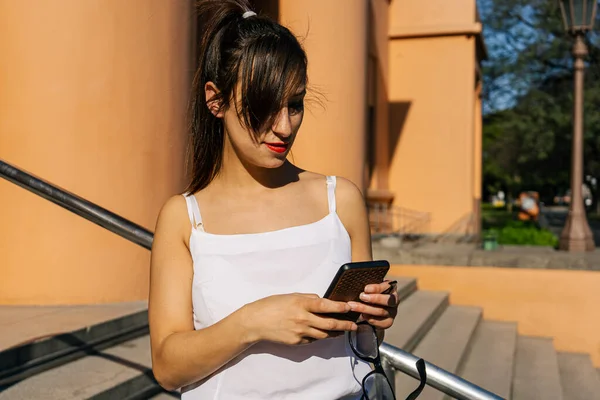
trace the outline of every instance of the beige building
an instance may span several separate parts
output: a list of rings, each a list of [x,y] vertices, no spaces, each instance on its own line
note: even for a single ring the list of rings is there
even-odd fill
[[[374,229],[429,234],[478,232],[481,173],[481,81],[479,63],[486,56],[475,0],[301,0],[255,0],[256,9],[274,16],[302,37],[309,59],[310,84],[326,97],[325,107],[310,106],[292,155],[298,165],[311,170],[348,177],[360,185],[371,207],[385,211],[373,214]],[[153,230],[159,207],[168,197],[183,190],[186,135],[184,117],[194,63],[194,23],[190,1],[141,0],[90,2],[71,0],[32,0],[27,2],[0,0],[0,158]],[[0,304],[68,304],[110,302],[143,299],[147,297],[149,252],[138,247],[14,185],[0,180],[0,274]]]

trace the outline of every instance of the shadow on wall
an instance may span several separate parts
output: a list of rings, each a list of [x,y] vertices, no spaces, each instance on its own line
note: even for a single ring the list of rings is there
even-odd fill
[[[391,165],[396,149],[399,143],[408,114],[411,106],[411,102],[390,102],[389,107],[389,131],[388,154],[388,161]]]
[[[369,204],[369,218],[372,233],[398,235],[406,237],[419,237],[430,232],[430,227],[431,217],[430,213],[413,210],[402,207],[384,204],[376,204]]]

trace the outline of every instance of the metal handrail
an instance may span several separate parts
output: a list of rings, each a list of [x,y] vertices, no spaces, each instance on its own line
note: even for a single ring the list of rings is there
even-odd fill
[[[30,174],[1,160],[0,161],[0,176],[15,184],[40,196],[98,225],[132,242],[150,250],[152,245],[153,237],[153,233],[139,225],[132,222],[106,209]]]
[[[501,397],[480,387],[445,370],[437,366],[426,361],[426,373],[427,377],[426,384],[454,398],[461,400],[503,400]],[[380,353],[384,360],[388,363],[396,370],[406,374],[418,380],[419,374],[416,367],[416,363],[419,358],[399,348],[384,342],[380,347]]]
[[[0,176],[15,184],[56,204],[114,233],[147,249],[151,249],[153,238],[152,232],[112,212],[74,194],[58,187],[0,160]],[[427,384],[444,393],[461,400],[502,400],[502,398],[426,361]],[[396,370],[418,379],[419,375],[416,367],[417,357],[385,342],[380,345],[380,351],[386,363]]]

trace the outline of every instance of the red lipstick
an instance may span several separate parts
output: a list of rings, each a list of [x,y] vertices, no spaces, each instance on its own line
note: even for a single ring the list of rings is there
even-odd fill
[[[266,146],[272,151],[280,154],[285,152],[288,148],[288,144],[286,143],[265,143]]]

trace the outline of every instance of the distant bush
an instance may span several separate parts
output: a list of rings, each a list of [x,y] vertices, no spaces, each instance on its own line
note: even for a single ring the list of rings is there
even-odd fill
[[[558,239],[551,231],[539,227],[535,224],[530,222],[516,221],[509,221],[506,225],[500,228],[489,229],[485,234],[496,236],[498,243],[502,245],[520,245],[547,246],[556,247],[558,244]]]

